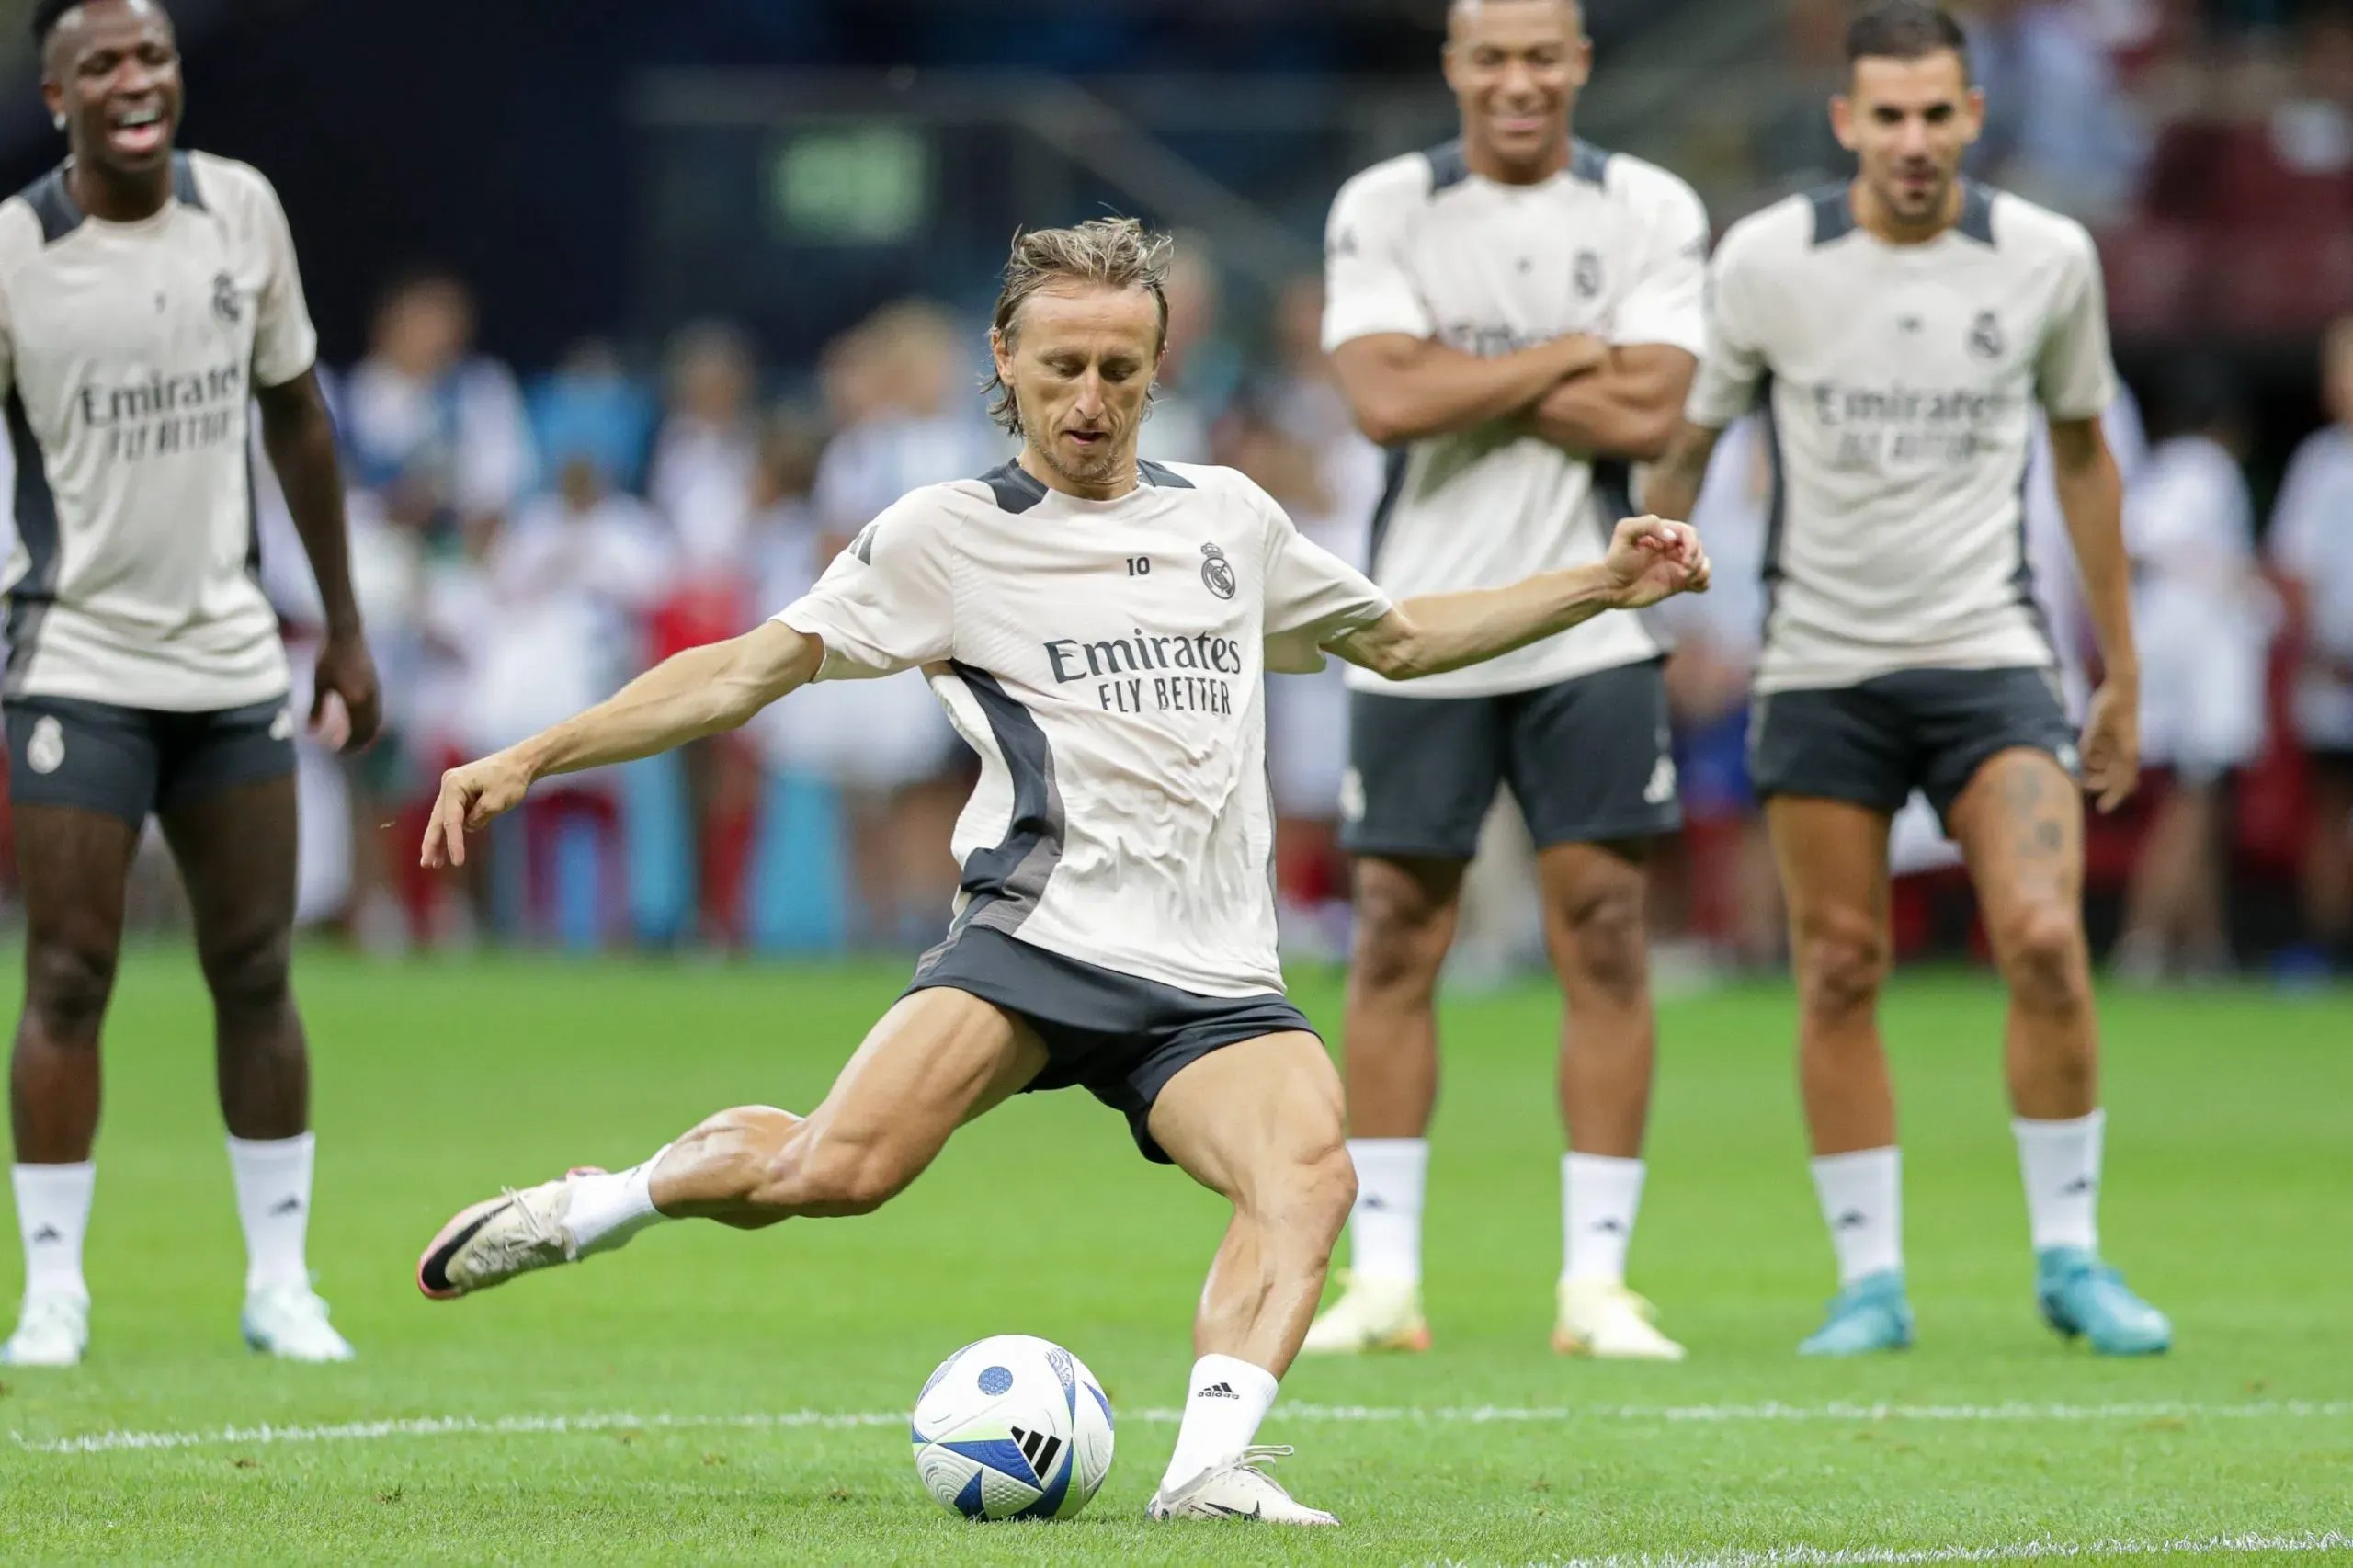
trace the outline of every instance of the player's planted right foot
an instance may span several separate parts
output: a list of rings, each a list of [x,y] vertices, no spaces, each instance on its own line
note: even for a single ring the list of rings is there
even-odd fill
[[[1552,1343],[1555,1352],[1607,1359],[1682,1361],[1687,1355],[1685,1347],[1664,1335],[1655,1326],[1656,1310],[1646,1299],[1620,1283],[1599,1279],[1563,1281],[1557,1290],[1557,1319]]]
[[[1299,1504],[1262,1467],[1294,1451],[1289,1445],[1250,1447],[1174,1490],[1158,1492],[1148,1506],[1147,1517],[1154,1520],[1189,1518],[1242,1518],[1267,1523],[1312,1526],[1336,1526],[1339,1522],[1334,1515]]]
[[[1418,1283],[1349,1273],[1341,1298],[1314,1320],[1301,1348],[1303,1354],[1351,1355],[1381,1351],[1427,1351],[1432,1342],[1420,1303]]]
[[[2173,1331],[2165,1314],[2125,1286],[2119,1272],[2085,1248],[2055,1245],[2037,1253],[2038,1301],[2046,1321],[2065,1337],[2083,1336],[2097,1353],[2121,1356],[2159,1354],[2169,1348]]]
[[[1885,1269],[1862,1277],[1842,1290],[1830,1305],[1824,1324],[1799,1346],[1799,1354],[1813,1356],[1848,1356],[1909,1348],[1914,1339],[1914,1316],[1905,1295],[1904,1277],[1900,1270]]]
[[[0,1365],[63,1368],[79,1364],[88,1342],[88,1302],[72,1296],[51,1295],[28,1298],[23,1303],[17,1329],[5,1345],[0,1345]]]
[[[578,1260],[578,1246],[564,1224],[579,1172],[522,1190],[508,1189],[499,1198],[471,1206],[450,1219],[419,1259],[416,1278],[421,1291],[431,1300],[446,1300],[488,1289],[525,1273]]]

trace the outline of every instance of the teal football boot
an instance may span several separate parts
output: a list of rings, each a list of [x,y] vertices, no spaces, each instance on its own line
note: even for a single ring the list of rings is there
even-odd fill
[[[1799,1346],[1799,1354],[1810,1356],[1847,1356],[1908,1348],[1914,1340],[1914,1316],[1906,1298],[1902,1270],[1885,1269],[1862,1277],[1844,1288],[1830,1305],[1824,1324]]]
[[[2104,1264],[2095,1253],[2080,1247],[2056,1245],[2037,1252],[2037,1295],[2042,1315],[2054,1330],[2070,1338],[2081,1336],[2099,1354],[2120,1356],[2154,1355],[2169,1349],[2173,1334],[2168,1317],[2128,1288],[2116,1269]]]

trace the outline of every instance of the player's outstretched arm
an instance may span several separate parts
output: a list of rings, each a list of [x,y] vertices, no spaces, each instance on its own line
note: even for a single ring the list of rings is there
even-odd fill
[[[681,652],[635,679],[610,699],[505,751],[445,773],[421,850],[426,867],[464,862],[463,835],[518,803],[531,784],[540,778],[641,758],[713,733],[738,728],[764,708],[815,676],[824,654],[820,641],[773,620],[741,637]]]
[[[1387,445],[1464,430],[1527,410],[1564,379],[1590,371],[1607,360],[1608,347],[1591,336],[1571,335],[1494,358],[1472,355],[1437,341],[1398,333],[1380,333],[1345,342],[1331,355],[1335,372],[1360,430],[1377,444]]]
[[[1645,483],[1642,503],[1657,516],[1688,520],[1696,506],[1721,431],[1686,419],[1678,423]]]
[[[1658,459],[1666,449],[1678,424],[1698,367],[1697,358],[1685,349],[1662,343],[1611,347],[1600,367],[1558,383],[1533,406],[1531,419],[1540,437],[1574,452],[1648,462]]]
[[[1507,587],[1427,596],[1407,600],[1375,621],[1329,644],[1341,657],[1394,680],[1413,679],[1479,664],[1574,627],[1606,610],[1643,608],[1677,593],[1707,591],[1710,562],[1689,525],[1646,517],[1620,522],[1608,556],[1599,562],[1537,575]]]
[[[2103,679],[2087,713],[2081,746],[2085,785],[2102,812],[2116,811],[2137,789],[2140,763],[2140,668],[2131,613],[2131,567],[2121,528],[2122,482],[2097,417],[2049,422],[2055,488],[2068,528],[2102,656]]]
[[[280,384],[256,388],[264,448],[279,482],[319,590],[325,620],[324,642],[317,659],[311,724],[315,734],[338,748],[358,748],[372,740],[380,725],[380,690],[350,578],[345,495],[333,423],[314,369]],[[334,719],[331,699],[343,708],[340,723]]]

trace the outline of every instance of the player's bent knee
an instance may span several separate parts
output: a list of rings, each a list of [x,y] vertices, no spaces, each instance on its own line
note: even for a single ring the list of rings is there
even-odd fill
[[[284,1005],[290,996],[290,932],[280,929],[218,948],[202,955],[202,965],[210,990],[218,1005],[245,1012],[267,1012]]]
[[[1642,894],[1636,890],[1615,890],[1586,903],[1571,916],[1576,980],[1620,1006],[1637,1005],[1645,991],[1648,978],[1646,935]]]
[[[2067,1012],[2087,1006],[2091,1001],[2087,950],[2080,920],[2072,909],[2057,903],[2038,903],[2012,916],[2005,923],[2000,943],[2012,992],[2020,1005],[2040,1011]]]
[[[1819,1018],[1843,1018],[1875,1007],[1889,964],[1888,947],[1876,929],[1858,926],[1833,926],[1801,933],[1798,965],[1802,1005],[1808,1016]]]
[[[1353,958],[1354,978],[1358,984],[1379,990],[1432,987],[1446,955],[1449,935],[1443,911],[1434,908],[1417,895],[1405,895],[1367,879],[1359,891]]]
[[[109,998],[116,970],[116,957],[101,949],[76,943],[49,940],[33,942],[28,953],[26,1006],[51,1042],[65,1045],[94,1043]]]

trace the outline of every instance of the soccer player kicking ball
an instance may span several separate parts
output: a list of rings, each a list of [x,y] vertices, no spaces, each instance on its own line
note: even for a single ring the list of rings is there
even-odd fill
[[[1453,0],[1444,62],[1461,115],[1459,140],[1364,170],[1336,199],[1328,225],[1325,347],[1365,433],[1392,446],[1389,483],[1371,527],[1370,574],[1396,596],[1497,585],[1599,558],[1626,511],[1630,460],[1655,459],[1677,426],[1706,335],[1702,298],[1710,226],[1697,194],[1664,169],[1574,140],[1569,126],[1592,52],[1574,0]],[[1556,1081],[1571,1150],[1562,1158],[1563,1259],[1556,1293],[1555,1348],[1596,1357],[1678,1361],[1684,1354],[1624,1281],[1641,1192],[1655,1037],[1644,909],[1649,843],[1680,825],[1661,643],[1636,617],[1610,617],[1486,666],[1451,673],[1402,692],[1354,671],[1344,842],[1355,858],[1357,926],[1344,1040],[1352,1156],[1359,1177],[1347,1290],[1310,1329],[1309,1354],[1427,1346],[1420,1294],[1421,1221],[1438,1070],[1435,992],[1456,927],[1465,871],[1500,785],[1508,785],[1536,846],[1547,941],[1566,1004]]]
[[[353,597],[334,431],[313,369],[315,347],[287,222],[271,185],[246,165],[173,150],[184,97],[173,26],[154,0],[41,0],[33,12],[47,108],[70,142],[67,162],[0,207],[0,378],[16,464],[17,550],[9,570],[5,706],[17,863],[27,907],[26,993],[12,1060],[13,1182],[27,1264],[22,1315],[0,1364],[69,1365],[87,1346],[89,1298],[82,1269],[99,1100],[99,1037],[120,944],[126,881],[147,817],[158,818],[189,894],[201,969],[212,998],[218,1087],[249,1258],[242,1333],[254,1348],[297,1360],[341,1360],[352,1355],[312,1287],[304,1257],[313,1171],[306,1041],[288,983],[298,841],[290,675],[274,613],[257,584],[248,440],[251,406],[317,580],[329,631],[316,668],[313,721],[321,734],[362,744],[377,727],[377,685]]]
[[[1862,13],[1847,35],[1852,85],[1831,111],[1839,138],[1860,158],[1857,181],[1772,207],[1733,227],[1714,260],[1709,350],[1682,428],[1647,490],[1658,512],[1687,517],[1719,432],[1763,397],[1779,478],[1765,568],[1768,608],[1750,747],[1788,898],[1801,1004],[1801,1074],[1819,1194],[1843,1288],[1805,1352],[1836,1356],[1906,1346],[1914,1331],[1904,1283],[1893,1097],[1875,1013],[1888,964],[1889,822],[1915,787],[1925,792],[1964,852],[2010,1001],[2005,1059],[2044,1315],[2057,1330],[2114,1355],[2165,1350],[2171,1326],[2099,1259],[2095,1219],[2104,1119],[2097,1100],[2097,1026],[2081,911],[2083,790],[2111,811],[2136,787],[2138,686],[2118,476],[2098,417],[2115,394],[2097,252],[2076,222],[1956,176],[1983,114],[1958,24],[1932,5],[1899,0]],[[2056,484],[2104,655],[2105,672],[2078,743],[2057,690],[2054,650],[2036,608],[2021,517],[2021,490],[2038,406],[2048,415]]]
[[[1606,560],[1502,587],[1392,603],[1373,584],[1303,539],[1264,491],[1225,468],[1140,464],[1135,449],[1165,342],[1169,243],[1127,220],[1018,236],[992,330],[997,419],[1026,440],[1020,458],[980,478],[915,490],[872,522],[809,595],[755,632],[674,657],[577,719],[446,776],[422,852],[428,867],[463,858],[463,840],[547,776],[628,760],[736,726],[803,684],[922,669],[983,769],[954,837],[963,876],[952,926],[807,1116],[756,1105],[720,1112],[628,1172],[575,1174],[465,1209],[427,1246],[417,1277],[427,1296],[451,1298],[616,1247],[657,1221],[702,1217],[741,1227],[870,1212],[917,1177],[959,1125],[1017,1093],[1082,1085],[1124,1115],[1145,1158],[1176,1165],[1234,1205],[1199,1303],[1190,1397],[1151,1517],[1335,1523],[1285,1494],[1252,1441],[1300,1345],[1356,1186],[1343,1144],[1341,1089],[1324,1047],[1281,990],[1268,865],[1274,823],[1265,778],[1262,672],[1317,669],[1324,649],[1399,680],[1466,666],[1555,634],[1597,614],[1706,587],[1707,563],[1689,528],[1645,517],[1619,523]]]

